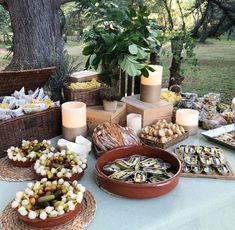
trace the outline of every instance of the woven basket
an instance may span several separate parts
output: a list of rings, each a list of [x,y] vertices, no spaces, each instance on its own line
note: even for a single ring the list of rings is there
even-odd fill
[[[92,149],[97,160],[102,154],[103,154],[107,151],[100,150],[92,140]]]
[[[142,143],[147,146],[153,146],[158,147],[164,149],[169,148],[169,147],[174,145],[188,138],[189,134],[187,131],[185,133],[180,136],[179,136],[176,138],[165,143],[161,143],[156,141],[150,140],[142,137],[138,137],[140,138]]]
[[[61,108],[55,107],[42,111],[24,115],[19,117],[0,122],[0,151],[1,153],[8,149],[11,146],[16,146],[20,145],[23,139],[28,140],[32,140],[37,139],[40,141],[44,139],[49,139],[53,137],[57,136],[61,134]]]
[[[0,80],[1,84],[0,91],[0,96],[8,96],[14,92],[16,90],[20,90],[24,86],[26,91],[30,90],[34,90],[39,87],[43,87],[46,83],[51,75],[55,72],[56,68],[57,67],[47,67],[49,68],[37,69],[28,70],[16,71],[10,71],[0,72]]]
[[[79,101],[83,102],[88,106],[102,105],[102,101],[100,97],[100,92],[105,88],[105,84],[102,83],[102,85],[100,88],[90,89],[71,89],[67,86],[71,83],[65,83],[63,89],[64,97],[65,101]]]
[[[23,139],[27,140],[31,140],[38,139],[38,140],[49,139],[53,137],[61,134],[61,110],[58,106],[47,110],[24,115],[22,116],[4,121],[0,121],[0,157],[4,156],[3,152],[11,146],[15,146],[20,145]],[[4,96],[11,95],[15,90],[19,90],[23,87],[25,87],[25,90],[34,90],[39,87],[43,87],[46,83],[51,75],[56,71],[56,67],[47,67],[49,68],[36,69],[17,71],[12,71],[0,72],[0,80],[1,84],[0,91],[0,96]]]

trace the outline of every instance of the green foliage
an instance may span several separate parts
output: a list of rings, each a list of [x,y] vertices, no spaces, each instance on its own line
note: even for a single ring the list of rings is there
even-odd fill
[[[1,41],[7,44],[11,44],[12,40],[12,36],[11,32],[10,21],[9,13],[0,5],[0,41]]]
[[[116,88],[109,87],[105,88],[105,89],[101,91],[100,96],[102,100],[113,101],[120,101],[122,97],[121,95]]]
[[[77,71],[78,67],[79,67],[80,63],[77,62],[77,59],[73,58],[70,56],[68,54],[65,50],[62,55],[63,56],[57,57],[55,54],[54,61],[54,65],[57,66],[57,71],[51,77],[49,83],[49,89],[51,93],[51,96],[53,100],[61,100],[61,90],[65,81],[67,81],[68,78],[70,74],[76,71]]]
[[[194,38],[192,38],[190,32],[189,32],[185,30],[175,30],[173,31],[169,31],[167,36],[171,41],[171,51],[174,58],[179,61],[185,62],[189,63],[188,64],[192,70],[196,70],[197,62],[196,56],[195,53],[196,42]],[[181,69],[181,72],[184,72],[184,69]]]
[[[86,64],[86,68],[93,68],[97,69],[100,65],[104,65],[110,69],[119,68],[123,71],[126,71],[131,76],[138,76],[142,73],[147,71],[148,66],[147,64],[149,55],[152,49],[162,46],[158,39],[159,31],[155,29],[152,29],[154,22],[148,18],[149,14],[146,6],[140,6],[136,12],[132,9],[121,8],[113,4],[104,3],[99,5],[100,11],[104,15],[97,22],[92,29],[85,33],[84,38],[85,43],[87,44],[83,51],[84,55],[89,56]]]

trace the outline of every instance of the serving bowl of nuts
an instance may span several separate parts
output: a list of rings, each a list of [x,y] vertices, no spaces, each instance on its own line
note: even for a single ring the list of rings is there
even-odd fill
[[[77,181],[69,182],[65,181],[61,179],[53,181],[48,181],[45,177],[39,181],[33,183],[29,183],[24,191],[25,192],[17,192],[14,200],[12,203],[12,208],[16,209],[18,213],[20,219],[24,222],[33,227],[42,228],[47,228],[56,226],[67,222],[72,219],[78,214],[81,209],[81,205],[85,189],[82,185],[77,183]]]
[[[142,142],[146,145],[152,146],[156,146],[164,149],[169,147],[187,138],[189,134],[188,133],[183,127],[177,124],[175,124],[171,122],[169,123],[165,120],[160,120],[150,126],[143,127],[139,135],[140,138]]]
[[[19,167],[30,167],[41,155],[49,152],[54,150],[54,148],[50,146],[50,141],[44,140],[41,142],[40,142],[37,140],[29,141],[23,140],[21,146],[19,147],[13,147],[15,146],[10,147],[7,151],[8,158],[12,165]]]
[[[36,161],[34,165],[33,170],[37,175],[40,178],[46,177],[49,180],[53,180],[62,178],[65,180],[71,181],[80,179],[83,175],[84,171],[87,167],[87,163],[86,165],[87,159],[85,158],[80,158],[77,154],[67,150],[63,150],[60,152],[44,154]]]

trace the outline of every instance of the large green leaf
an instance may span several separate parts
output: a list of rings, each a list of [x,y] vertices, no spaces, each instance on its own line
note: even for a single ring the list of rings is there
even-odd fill
[[[92,54],[91,56],[90,54],[89,61],[89,65],[92,66],[93,66],[93,63],[97,57],[97,55],[96,54]]]
[[[142,73],[145,77],[149,77],[149,73],[147,69],[145,68],[144,67],[141,71]]]
[[[90,46],[86,46],[83,50],[83,52],[82,50],[83,55],[87,56],[92,54],[94,51],[94,47],[92,45],[88,45]]]
[[[149,54],[142,49],[140,48],[139,47],[137,55],[139,59],[143,59],[147,58],[148,55]]]
[[[132,17],[136,17],[136,12],[132,7],[129,12],[129,15]]]
[[[130,45],[129,45],[128,49],[130,53],[130,54],[135,55],[138,53],[138,48],[136,44],[132,44]]]
[[[107,51],[108,54],[112,53],[116,48],[117,46],[117,44],[113,43],[109,48]]]
[[[122,70],[127,72],[127,74],[134,77],[140,75],[141,73],[140,68],[141,70],[144,66],[145,65],[141,64],[133,58],[130,56],[125,56],[122,61],[119,62],[120,66]]]
[[[112,44],[113,40],[112,36],[108,35],[110,34],[105,33],[101,33],[101,36],[104,42],[108,45]]]

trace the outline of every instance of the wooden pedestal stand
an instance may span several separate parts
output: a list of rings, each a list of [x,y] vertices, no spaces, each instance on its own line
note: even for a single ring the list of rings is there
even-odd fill
[[[166,121],[170,122],[172,118],[173,106],[173,104],[169,102],[162,100],[158,101],[160,102],[154,103],[152,104],[140,101],[140,95],[131,95],[133,96],[128,96],[123,98],[122,101],[126,103],[127,105],[127,114],[134,113],[141,114],[142,116],[142,126],[144,127],[153,123],[158,120],[163,119],[168,120]]]
[[[125,126],[126,122],[126,104],[122,102],[118,102],[117,109],[115,112],[110,112],[104,111],[104,110],[103,106],[91,106],[87,107],[87,120],[88,130],[88,134],[92,134],[94,130],[98,125],[103,123],[106,122],[111,122],[119,124],[123,126]]]

